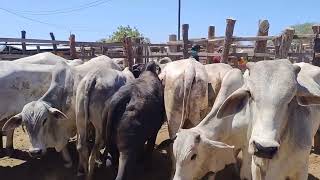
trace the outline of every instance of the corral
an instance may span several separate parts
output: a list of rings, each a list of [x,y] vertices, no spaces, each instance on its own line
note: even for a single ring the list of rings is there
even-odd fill
[[[191,44],[202,44],[202,52],[199,53],[203,64],[210,64],[212,57],[221,56],[221,61],[239,67],[238,60],[241,57],[249,61],[254,61],[269,60],[281,58],[288,58],[293,62],[308,62],[318,66],[320,59],[319,38],[320,26],[313,26],[314,34],[304,35],[295,34],[293,29],[286,29],[283,34],[276,36],[268,36],[269,23],[265,20],[260,22],[257,36],[249,37],[237,37],[233,36],[233,32],[235,20],[231,19],[227,19],[226,35],[222,37],[215,37],[214,27],[210,25],[207,39],[189,39],[188,35],[189,25],[182,25],[183,35],[183,41],[177,41],[175,35],[170,35],[168,44],[145,44],[138,40],[134,40],[128,37],[123,42],[115,43],[76,42],[74,34],[70,36],[70,41],[55,41],[52,33],[52,40],[47,40],[7,38],[0,38],[0,42],[11,42],[3,44],[9,47],[3,51],[0,57],[4,59],[13,59],[31,55],[35,53],[43,52],[41,48],[44,45],[53,47],[53,52],[67,58],[72,59],[78,58],[87,59],[103,54],[107,55],[114,58],[125,58],[125,65],[131,68],[134,63],[144,63],[151,59],[158,59],[162,57],[169,57],[175,60],[189,57]],[[62,167],[62,161],[56,152],[50,151],[44,158],[38,159],[32,159],[28,156],[27,149],[29,145],[29,141],[26,135],[20,127],[16,131],[14,139],[14,145],[16,149],[12,157],[2,157],[0,160],[0,177],[4,177],[5,179],[20,180],[21,178],[45,180],[76,179],[76,169],[69,170]],[[145,169],[140,168],[144,175],[141,179],[146,179],[164,180],[170,178],[171,166],[170,157],[166,151],[160,151],[156,150],[153,155],[153,167]],[[312,151],[309,157],[309,180],[320,179],[320,170],[317,168],[320,163],[320,157],[318,151]],[[218,175],[218,179],[238,179],[233,167],[232,165]],[[163,126],[158,135],[157,144],[168,138],[167,127]],[[97,170],[96,179],[104,179],[108,176],[112,176],[109,171],[101,168]],[[73,154],[73,159],[76,160],[75,142],[71,142],[69,147]],[[254,41],[255,44],[244,45],[235,43],[244,41]],[[16,45],[20,46],[21,42],[21,54],[18,50],[12,51],[12,46]],[[36,46],[37,51],[32,52],[28,50],[27,46]],[[156,47],[157,50],[151,51],[152,47]],[[268,41],[274,44],[268,46]],[[303,43],[308,40],[310,43]],[[249,48],[249,52],[245,50]],[[223,51],[218,52],[219,49]]]

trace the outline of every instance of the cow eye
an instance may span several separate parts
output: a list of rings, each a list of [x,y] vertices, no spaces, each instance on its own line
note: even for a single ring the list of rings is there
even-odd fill
[[[47,118],[45,118],[42,123],[42,125],[46,125],[45,124],[47,120]]]
[[[197,154],[193,154],[191,157],[191,160],[195,160],[197,158]]]

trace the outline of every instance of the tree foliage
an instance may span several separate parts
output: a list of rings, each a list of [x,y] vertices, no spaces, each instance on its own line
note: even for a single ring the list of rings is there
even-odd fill
[[[316,24],[317,23],[313,23],[309,22],[308,23],[298,24],[291,26],[291,27],[295,29],[295,33],[298,34],[313,34],[312,27],[312,26]]]
[[[115,32],[110,36],[108,37],[110,38],[99,40],[102,42],[122,42],[125,37],[129,36],[134,38],[137,37],[141,37],[143,36],[136,27],[133,27],[133,28],[128,25],[129,26],[119,26]]]

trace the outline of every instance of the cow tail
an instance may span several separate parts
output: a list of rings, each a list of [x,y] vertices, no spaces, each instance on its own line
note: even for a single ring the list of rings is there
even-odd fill
[[[112,140],[113,124],[115,120],[115,115],[121,115],[115,112],[117,110],[123,110],[124,112],[126,104],[129,102],[130,98],[130,92],[128,91],[121,91],[121,89],[113,95],[109,103],[106,103],[106,104],[103,111],[103,117],[102,117],[106,125],[105,130],[107,132],[103,133],[106,135],[105,140],[106,138],[106,143],[107,149],[110,148],[111,142]]]
[[[181,123],[179,129],[181,129],[183,128],[188,117],[188,113],[190,112],[189,108],[190,104],[190,98],[192,86],[194,81],[196,77],[196,74],[194,62],[190,61],[187,66],[184,72],[184,78],[183,97],[182,116]]]
[[[85,126],[86,132],[90,132],[89,131],[88,126],[90,122],[89,120],[90,116],[89,103],[90,105],[90,94],[92,90],[96,84],[96,78],[94,77],[95,78],[90,78],[90,79],[86,81],[85,86],[84,93],[85,91],[84,96],[84,106],[85,122]],[[88,133],[87,134],[85,138],[88,140]]]

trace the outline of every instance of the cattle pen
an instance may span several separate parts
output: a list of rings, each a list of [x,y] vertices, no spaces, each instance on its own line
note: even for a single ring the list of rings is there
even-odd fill
[[[0,53],[0,59],[5,60],[12,60],[46,51],[50,51],[68,59],[89,59],[98,55],[106,55],[112,58],[125,58],[125,65],[130,67],[135,63],[144,63],[150,59],[157,59],[165,57],[169,57],[174,60],[190,57],[190,49],[193,44],[197,44],[201,45],[201,51],[199,54],[201,61],[205,64],[211,63],[212,58],[217,57],[221,57],[221,62],[228,63],[237,66],[237,59],[241,57],[249,61],[254,61],[284,58],[288,58],[294,62],[310,62],[315,65],[319,65],[320,54],[320,25],[314,25],[312,28],[314,34],[296,34],[294,28],[287,28],[279,35],[269,36],[269,29],[270,25],[268,20],[260,20],[256,36],[234,36],[234,32],[236,20],[229,18],[226,21],[226,28],[224,36],[215,36],[215,26],[208,26],[208,37],[204,38],[189,38],[189,32],[190,28],[188,24],[182,24],[182,40],[177,40],[177,35],[173,34],[169,35],[168,43],[158,43],[160,44],[147,43],[141,38],[126,37],[122,42],[104,43],[106,42],[84,42],[76,41],[76,36],[72,33],[68,41],[56,40],[54,34],[50,33],[51,40],[35,39],[27,39],[25,31],[21,31],[21,38],[4,38],[0,37],[0,43],[3,47]]]
[[[292,62],[305,62],[320,66],[320,25],[312,26],[313,34],[296,34],[295,30],[291,28],[287,28],[280,35],[269,35],[269,29],[270,25],[268,20],[260,20],[258,26],[256,35],[252,36],[235,36],[234,32],[236,20],[229,18],[226,21],[226,27],[224,36],[216,36],[216,30],[215,26],[208,26],[208,36],[204,38],[191,38],[188,33],[193,29],[187,24],[182,24],[182,40],[177,40],[177,35],[170,34],[167,43],[146,43],[143,38],[125,37],[122,42],[115,42],[111,43],[103,42],[88,42],[76,41],[76,34],[71,34],[68,40],[56,40],[54,33],[50,33],[50,39],[30,39],[26,37],[26,31],[21,31],[21,38],[10,38],[0,37],[0,60],[13,60],[44,52],[51,52],[67,59],[80,59],[87,60],[100,55],[104,55],[114,58],[124,58],[124,66],[131,68],[134,64],[141,63],[145,63],[151,60],[157,60],[161,58],[168,57],[174,61],[190,57],[191,53],[191,47],[196,44],[201,45],[201,49],[199,54],[200,60],[203,64],[211,64],[217,56],[222,63],[227,63],[235,67],[240,67],[240,59],[253,62],[278,59],[283,58],[287,58]],[[64,168],[61,157],[52,149],[41,159],[37,158],[33,159],[28,155],[28,149],[31,145],[23,127],[18,127],[15,133],[15,150],[10,158],[0,153],[0,177],[12,180],[30,179],[41,180],[66,179],[74,180],[79,179],[76,175],[76,166],[69,169]],[[169,179],[171,175],[171,162],[170,155],[164,150],[157,150],[154,153],[152,158],[155,163],[150,168],[151,170],[146,171],[142,180],[148,180],[152,179],[157,180]],[[313,148],[309,157],[309,169],[308,180],[316,180],[320,175],[319,165],[320,163],[320,144],[315,143]],[[228,166],[225,170],[217,174],[217,179],[239,179],[238,175],[233,166]],[[98,168],[95,179],[99,180],[114,176],[113,172],[106,168]],[[159,131],[156,144],[160,144],[163,141],[168,138],[168,127],[166,123]],[[72,139],[67,148],[71,151],[73,161],[78,161],[75,139]],[[320,142],[319,132],[315,137],[314,142]]]

